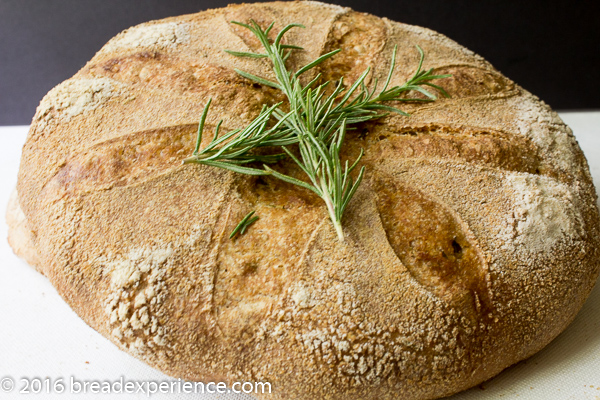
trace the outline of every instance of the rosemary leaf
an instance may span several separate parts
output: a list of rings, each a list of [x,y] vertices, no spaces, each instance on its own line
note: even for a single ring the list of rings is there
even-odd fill
[[[223,50],[226,52],[231,55],[239,57],[259,58],[264,58],[269,57],[265,54],[261,54],[245,52],[241,52],[229,50]]]
[[[275,88],[281,90],[281,87],[276,83],[249,73],[236,69],[233,70],[243,77],[261,84]]]
[[[260,218],[257,216],[252,217],[255,213],[255,211],[252,211],[246,215],[238,224],[234,229],[229,236],[231,240],[236,234],[243,235],[248,227],[258,220]]]

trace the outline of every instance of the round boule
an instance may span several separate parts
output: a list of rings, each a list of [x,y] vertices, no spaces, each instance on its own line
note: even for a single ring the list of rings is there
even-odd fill
[[[49,279],[68,304],[88,324],[123,350],[171,376],[200,381],[262,381],[271,383],[273,393],[260,398],[289,399],[430,399],[449,395],[489,379],[507,367],[534,354],[564,330],[582,306],[599,273],[600,237],[596,194],[586,161],[571,131],[548,106],[497,71],[485,60],[439,33],[327,4],[307,1],[236,5],[137,25],[115,36],[74,76],[51,90],[38,106],[23,151],[17,190],[9,211],[10,245]],[[345,242],[339,241],[322,201],[309,191],[269,177],[252,177],[211,167],[181,163],[194,149],[198,121],[209,98],[213,100],[206,124],[210,131],[222,118],[224,131],[246,126],[265,105],[285,100],[279,90],[252,82],[238,75],[233,68],[274,79],[267,60],[234,57],[222,50],[260,51],[260,43],[246,30],[229,22],[255,19],[263,28],[275,20],[274,32],[293,22],[307,27],[288,32],[288,43],[304,47],[288,60],[292,70],[338,47],[343,51],[317,68],[325,79],[351,82],[370,66],[369,84],[386,78],[394,45],[399,46],[392,85],[403,83],[417,69],[419,45],[426,54],[424,67],[452,77],[439,82],[452,96],[429,103],[406,103],[398,106],[412,115],[389,115],[348,132],[343,157],[353,160],[363,147],[366,176],[343,217]],[[252,210],[260,217],[243,234],[229,239],[232,229]],[[286,160],[273,167],[294,174],[298,170]]]

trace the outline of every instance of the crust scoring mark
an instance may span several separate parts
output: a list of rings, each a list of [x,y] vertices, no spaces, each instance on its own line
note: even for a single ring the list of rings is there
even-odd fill
[[[377,206],[389,243],[398,257],[421,286],[448,302],[460,304],[459,309],[471,309],[477,314],[481,314],[491,306],[491,295],[489,291],[489,275],[487,265],[472,234],[464,222],[460,220],[459,216],[447,209],[439,199],[435,199],[415,189],[404,186],[397,180],[393,180],[389,177],[380,176],[374,179],[374,189],[377,195]]]
[[[325,42],[321,51],[322,55],[339,48],[343,51],[318,66],[319,72],[323,74],[323,81],[337,81],[343,76],[347,87],[353,83],[368,67],[374,68],[387,42],[386,27],[379,23],[378,18],[371,15],[350,11],[336,16],[332,22]],[[365,84],[369,84],[373,76],[373,72],[365,79]],[[370,40],[365,42],[362,38],[369,31]]]
[[[432,124],[411,123],[409,119],[406,124],[399,124],[395,127],[390,129],[384,124],[377,122],[367,125],[365,138],[365,162],[376,167],[380,160],[408,159],[421,160],[450,160],[455,163],[472,165],[476,164],[483,165],[503,171],[513,171],[554,176],[557,172],[544,166],[536,145],[526,138],[511,135],[504,132],[492,129],[484,129],[466,126],[454,126],[443,124]]]

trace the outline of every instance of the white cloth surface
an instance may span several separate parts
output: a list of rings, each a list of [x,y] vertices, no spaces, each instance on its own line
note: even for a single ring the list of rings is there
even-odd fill
[[[123,352],[84,323],[65,303],[46,279],[13,254],[6,241],[7,227],[4,221],[0,226],[0,337],[0,385],[5,384],[2,379],[11,378],[16,386],[10,393],[3,392],[0,386],[0,399],[14,399],[31,397],[49,399],[128,399],[147,398],[147,394],[116,395],[98,394],[77,395],[69,393],[71,376],[80,381],[115,381],[122,377],[127,381],[169,381],[169,377]],[[556,339],[538,354],[508,369],[484,384],[453,396],[448,400],[513,399],[589,399],[600,400],[600,285],[597,285],[573,323]],[[22,144],[24,143],[28,126],[0,127],[0,206],[3,214],[16,182]],[[561,112],[561,117],[573,130],[589,162],[596,187],[600,187],[600,112]],[[23,378],[31,380],[35,378],[56,380],[62,377],[67,388],[63,394],[19,394],[19,389],[24,386]],[[251,399],[248,395],[228,394],[158,394],[151,395],[151,399],[215,399],[232,400]]]

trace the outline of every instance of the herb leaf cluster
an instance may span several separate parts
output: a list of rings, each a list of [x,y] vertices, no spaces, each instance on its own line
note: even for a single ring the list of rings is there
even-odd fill
[[[279,103],[269,107],[265,105],[259,115],[245,128],[233,130],[221,136],[219,131],[222,121],[217,124],[212,140],[206,147],[200,149],[205,121],[211,101],[208,101],[199,124],[196,146],[192,156],[183,161],[187,163],[198,163],[222,168],[249,175],[270,175],[314,192],[325,202],[331,220],[340,240],[345,240],[341,222],[343,214],[364,176],[365,166],[361,167],[355,179],[350,175],[359,165],[363,152],[349,165],[349,161],[342,162],[340,155],[348,126],[381,117],[391,112],[409,116],[404,111],[384,103],[411,101],[434,101],[437,97],[426,88],[433,88],[443,95],[449,97],[445,90],[430,81],[449,77],[451,75],[434,75],[433,69],[423,70],[424,52],[417,46],[420,58],[417,70],[409,80],[402,85],[390,87],[395,64],[397,47],[393,52],[390,68],[382,88],[378,89],[378,82],[376,78],[372,88],[368,88],[365,81],[370,71],[369,67],[349,88],[345,88],[343,76],[332,89],[327,87],[334,85],[329,81],[323,82],[321,74],[317,74],[311,81],[304,85],[299,81],[301,76],[341,51],[337,49],[321,56],[296,71],[289,71],[285,65],[293,50],[302,50],[301,47],[282,43],[284,35],[292,28],[305,28],[299,24],[289,24],[280,31],[272,41],[268,36],[275,23],[263,30],[254,20],[247,24],[231,21],[249,30],[260,40],[265,53],[255,53],[224,50],[230,54],[240,57],[267,58],[271,61],[276,82],[236,69],[238,74],[257,83],[281,90],[289,102],[289,112],[284,112]],[[277,171],[268,165],[287,157],[293,160],[306,175],[307,181],[298,179]],[[281,153],[270,155],[259,155],[255,150],[261,147],[273,147],[281,149]],[[407,98],[404,93],[414,91],[424,94],[425,98]],[[290,149],[292,145],[297,146],[299,157]],[[257,163],[263,167],[256,168]]]

